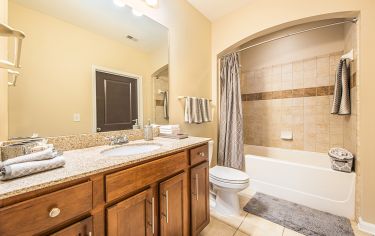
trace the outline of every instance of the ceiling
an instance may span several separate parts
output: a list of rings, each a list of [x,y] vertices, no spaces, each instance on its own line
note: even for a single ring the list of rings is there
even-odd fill
[[[248,4],[254,0],[188,0],[188,2],[204,15],[211,21],[217,20],[221,17],[230,13],[237,9],[241,8],[243,6]]]
[[[11,0],[24,6],[38,11],[86,29],[95,33],[109,37],[122,42],[129,46],[137,48],[146,52],[151,52],[163,46],[168,43],[168,29],[156,22],[145,16],[136,16],[132,14],[131,9],[129,6],[121,7],[114,5],[112,0],[47,0]],[[126,35],[130,35],[138,39],[137,42],[127,39]]]

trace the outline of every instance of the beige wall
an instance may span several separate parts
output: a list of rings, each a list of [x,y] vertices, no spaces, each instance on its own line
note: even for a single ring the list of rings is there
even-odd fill
[[[154,9],[147,7],[143,1],[135,0],[128,0],[129,4],[133,6],[155,20],[169,28],[169,33],[170,49],[169,53],[170,59],[169,71],[170,79],[170,124],[180,124],[183,130],[192,135],[210,137],[214,137],[216,127],[214,122],[203,124],[185,124],[183,119],[184,107],[183,101],[177,99],[178,96],[195,96],[211,98],[211,83],[210,79],[211,75],[211,56],[211,23],[195,9],[185,0],[161,0],[158,8]]]
[[[143,77],[143,83],[144,119],[151,117],[151,102],[150,55],[138,50],[128,47],[122,43],[115,41],[39,12],[24,7],[13,2],[9,2],[9,21],[13,27],[22,29],[27,37],[23,45],[21,62],[23,68],[17,86],[9,89],[9,136],[28,136],[35,132],[43,136],[52,136],[85,133],[91,133],[93,124],[92,106],[92,64],[110,69],[139,75]],[[73,122],[73,113],[81,113],[81,122]]]
[[[162,67],[167,65],[169,61],[169,56],[168,51],[169,53],[168,47],[168,43],[167,43],[162,47],[161,47],[150,54],[150,70],[152,74],[161,69]]]
[[[8,136],[8,89],[7,80],[8,76],[6,70],[2,69],[0,69],[0,141],[3,140],[7,140]],[[8,4],[8,0],[0,0],[0,22],[5,23],[7,23],[8,15],[8,10],[7,12]],[[5,38],[1,38],[0,41],[0,58],[2,59],[6,59],[7,57],[7,41]]]
[[[371,0],[334,0],[330,1],[318,0],[313,2],[296,0],[273,1],[269,0],[263,0],[261,1],[255,1],[251,4],[220,19],[213,23],[212,28],[212,81],[213,85],[212,90],[214,96],[216,99],[217,83],[217,55],[224,50],[236,44],[250,36],[254,35],[267,29],[276,29],[294,24],[301,19],[312,17],[315,19],[322,19],[331,17],[324,14],[334,14],[338,12],[343,12],[360,11],[360,19],[358,27],[360,27],[359,42],[360,46],[359,55],[359,68],[360,72],[358,85],[359,107],[359,124],[358,135],[359,139],[358,154],[361,158],[362,185],[359,190],[362,196],[360,215],[367,222],[375,223],[375,173],[373,170],[375,167],[375,158],[373,158],[373,136],[375,129],[373,122],[375,114],[375,107],[373,104],[373,92],[375,88],[375,72],[373,69],[373,56],[375,53],[375,47],[373,43],[375,40],[375,2]]]
[[[211,98],[211,82],[209,78],[211,77],[211,56],[211,23],[189,4],[184,0],[161,0],[158,8],[154,9],[146,6],[143,1],[135,0],[129,0],[128,3],[148,16],[169,28],[169,40],[170,48],[169,57],[171,62],[169,66],[170,72],[170,123],[177,123],[181,125],[183,130],[191,135],[213,137],[216,129],[215,122],[200,125],[186,124],[183,121],[183,102],[176,98],[181,95],[197,96]]]
[[[338,25],[332,27],[320,29],[321,30],[312,31],[286,38],[278,40],[242,51],[240,55],[242,62],[246,61],[246,64],[241,63],[241,71],[245,71],[257,69],[264,67],[268,67],[272,65],[287,63],[293,61],[298,61],[335,52],[343,51],[344,45],[344,25]],[[333,23],[333,21],[322,21],[315,23],[304,24],[293,27],[263,36],[244,44],[241,48],[262,41],[277,37],[285,34],[320,25],[325,24]]]

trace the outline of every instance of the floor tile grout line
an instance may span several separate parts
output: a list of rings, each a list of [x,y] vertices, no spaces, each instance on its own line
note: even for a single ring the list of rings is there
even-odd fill
[[[243,223],[245,220],[245,219],[249,213],[246,213],[238,227],[237,227],[234,236],[238,231],[242,232],[240,229],[240,227]]]

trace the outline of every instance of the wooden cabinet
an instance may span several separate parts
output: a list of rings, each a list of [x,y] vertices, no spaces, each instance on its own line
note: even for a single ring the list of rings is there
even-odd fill
[[[144,236],[180,236],[197,235],[209,222],[208,151],[208,145],[200,145],[161,157],[156,157],[151,160],[133,164],[127,167],[110,170],[90,176],[9,198],[0,200],[0,236],[6,236],[39,235],[66,236]]]
[[[107,202],[111,201],[151,184],[161,179],[166,178],[180,171],[189,166],[188,162],[188,158],[185,152],[180,152],[151,162],[150,162],[110,174],[106,176],[106,198]]]
[[[35,198],[4,208],[0,209],[0,236],[16,235],[18,236],[25,235],[33,235],[44,231],[54,226],[64,223],[70,219],[89,212],[92,208],[92,182],[88,182],[77,185]]]
[[[66,228],[55,233],[50,235],[51,236],[92,236],[93,234],[92,217],[89,217],[85,219]]]
[[[205,162],[191,169],[191,223],[192,235],[198,235],[208,224],[210,220],[209,205],[209,166],[208,162]]]
[[[184,172],[161,183],[159,196],[160,202],[160,232],[161,236],[189,235],[189,229],[188,224],[189,220],[188,217],[189,215],[187,191],[187,174]]]
[[[122,236],[129,235],[146,236],[150,236],[154,234],[155,230],[155,200],[154,194],[152,189],[148,189],[125,200],[120,202],[115,205],[108,208],[107,211],[107,230],[108,236]]]
[[[190,164],[193,165],[206,161],[208,161],[209,156],[208,151],[208,144],[207,144],[191,149],[190,152]]]

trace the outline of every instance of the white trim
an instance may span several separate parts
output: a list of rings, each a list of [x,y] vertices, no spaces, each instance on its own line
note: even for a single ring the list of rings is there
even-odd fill
[[[97,132],[96,101],[96,71],[112,74],[130,78],[137,79],[137,86],[138,106],[138,121],[139,125],[143,126],[143,94],[142,90],[143,86],[142,80],[142,76],[121,71],[107,68],[101,66],[93,65],[92,66],[92,115],[93,121],[92,128],[92,132],[95,133]]]
[[[368,233],[372,235],[375,235],[375,224],[369,223],[365,221],[360,217],[359,218],[358,229],[364,232]]]

